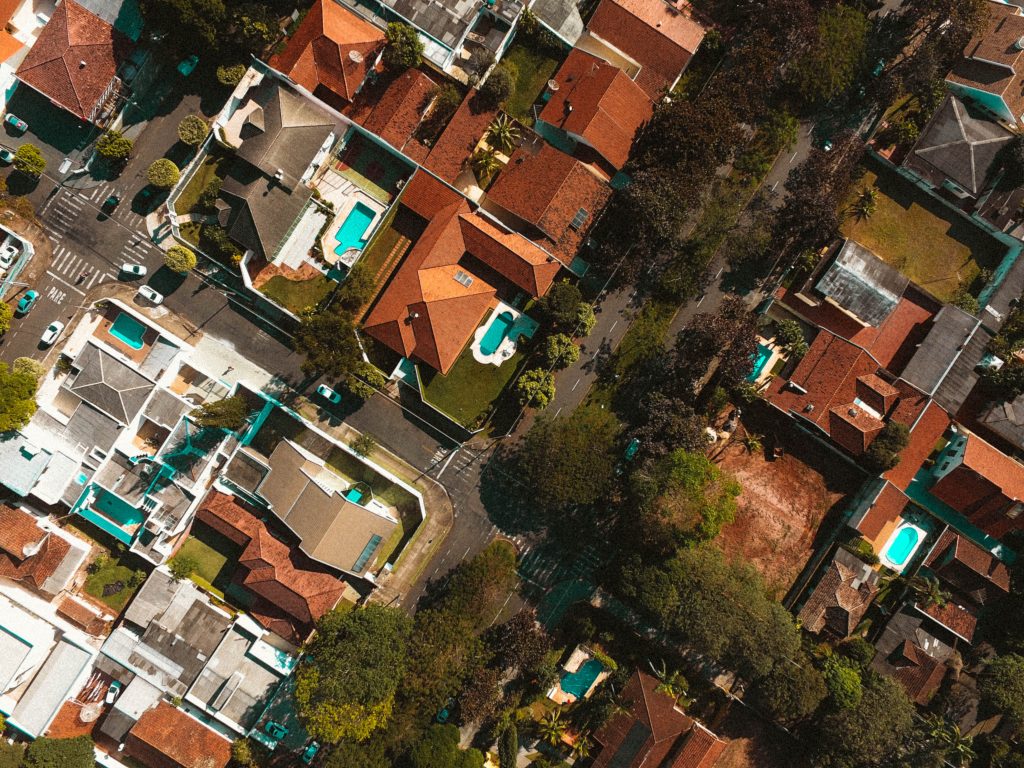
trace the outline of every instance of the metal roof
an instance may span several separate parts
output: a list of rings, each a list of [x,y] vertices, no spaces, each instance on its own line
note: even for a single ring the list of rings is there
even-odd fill
[[[826,269],[817,282],[816,290],[832,300],[866,324],[877,327],[889,316],[898,303],[909,282],[908,278],[863,246],[852,240],[846,240],[832,264]]]
[[[19,432],[0,434],[0,482],[12,491],[21,496],[27,496],[53,457],[50,452],[35,444]]]

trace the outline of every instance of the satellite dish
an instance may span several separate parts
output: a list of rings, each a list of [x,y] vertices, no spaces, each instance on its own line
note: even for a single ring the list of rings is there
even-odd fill
[[[48,535],[48,534],[42,537],[39,541],[26,544],[22,549],[22,553],[25,559],[31,557],[37,554],[41,549]]]
[[[79,719],[84,723],[91,723],[97,721],[102,711],[102,702],[95,702],[83,706],[79,714]]]
[[[348,55],[351,61],[357,63],[361,63],[364,59],[363,55],[357,50],[353,49],[354,50],[350,50]]]
[[[547,83],[547,88],[552,92],[556,92],[559,90],[559,86],[558,82],[554,79],[550,79]]]

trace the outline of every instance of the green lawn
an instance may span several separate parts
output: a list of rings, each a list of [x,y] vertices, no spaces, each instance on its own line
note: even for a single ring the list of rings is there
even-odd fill
[[[941,300],[950,302],[962,287],[977,296],[983,286],[981,269],[992,270],[1000,263],[1006,248],[985,232],[950,211],[910,183],[873,163],[856,184],[844,215],[842,234],[862,244]],[[858,218],[852,212],[852,205],[866,188],[878,189],[876,210],[870,216]]]
[[[425,367],[419,368],[423,380],[424,398],[431,404],[468,428],[478,428],[492,407],[524,361],[524,353],[520,347],[514,355],[499,366],[478,363],[472,356],[472,347],[468,345],[448,373],[444,376]]]
[[[191,212],[203,190],[212,179],[217,176],[223,177],[222,167],[230,157],[215,151],[207,154],[187,184],[182,190],[174,205],[175,211],[180,214],[185,214]]]
[[[322,275],[302,281],[291,280],[281,275],[275,275],[261,287],[261,292],[276,303],[297,315],[309,309],[314,309],[337,286],[336,282]]]
[[[230,581],[240,553],[240,548],[230,540],[199,522],[194,524],[192,532],[175,557],[191,557],[198,566],[191,576],[204,587],[209,585],[222,595]]]
[[[196,247],[200,247],[200,239],[201,223],[188,221],[183,223],[179,226],[181,237]]]
[[[119,614],[123,609],[137,589],[129,586],[130,579],[135,572],[147,573],[144,569],[131,567],[128,554],[118,558],[109,555],[98,571],[88,575],[84,587],[86,593],[108,605],[114,612]]]
[[[509,49],[501,61],[513,64],[518,72],[514,93],[504,108],[510,115],[531,125],[533,121],[530,109],[557,68],[560,61],[530,43],[517,41]]]

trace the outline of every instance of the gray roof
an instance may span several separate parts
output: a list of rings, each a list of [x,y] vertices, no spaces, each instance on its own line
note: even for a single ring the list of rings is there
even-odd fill
[[[140,676],[135,676],[118,697],[100,727],[101,732],[117,742],[122,741],[129,730],[145,711],[156,705],[162,694],[161,690]]]
[[[987,428],[997,435],[1020,449],[1024,449],[1024,393],[1011,401],[989,403],[980,416],[980,420]]]
[[[1015,245],[1016,253],[1012,256],[1014,260],[1006,272],[998,286],[992,293],[984,309],[978,314],[984,326],[994,333],[998,333],[1013,309],[1011,302],[1015,303],[1019,301],[1024,293],[1024,258],[1019,250],[1021,246]],[[1011,257],[1009,253],[1003,259]]]
[[[43,429],[52,434],[55,440],[62,443],[70,453],[88,453],[93,447],[108,451],[124,427],[115,420],[88,403],[82,401],[75,410],[67,424],[63,424],[44,411],[37,412],[33,420],[33,425]]]
[[[69,456],[62,452],[53,453],[52,458],[37,482],[33,491],[34,495],[48,503],[56,503],[61,497],[64,492],[76,477],[81,467],[81,462],[79,458]]]
[[[181,349],[173,342],[160,335],[151,347],[145,359],[139,368],[140,372],[155,381],[170,365]]]
[[[830,266],[823,272],[816,285],[816,290],[833,301],[868,325],[877,327],[889,316],[898,303],[909,282],[908,278],[863,246],[847,239]]]
[[[77,0],[78,4],[82,6],[134,41],[138,41],[143,25],[143,20],[137,0]]]
[[[50,452],[35,444],[18,432],[0,433],[0,482],[15,493],[21,496],[28,495],[32,488],[43,473],[53,456]]]
[[[12,712],[11,720],[15,721],[20,729],[34,737],[40,735],[49,724],[63,703],[72,692],[72,687],[92,658],[91,653],[63,639],[58,643]]]
[[[584,25],[578,9],[575,0],[536,0],[531,9],[535,16],[548,27],[561,39],[569,45],[574,46],[584,31]]]
[[[177,424],[181,417],[192,410],[193,406],[182,400],[166,389],[158,389],[147,405],[144,411],[144,416],[154,423],[172,430]]]
[[[50,595],[57,595],[66,587],[82,565],[86,558],[90,554],[91,548],[89,544],[71,535],[60,537],[69,544],[70,549],[51,574],[46,578],[41,586],[41,590]],[[57,535],[50,532],[50,536]]]
[[[73,368],[79,372],[68,377],[63,386],[82,399],[122,424],[129,424],[139,412],[154,387],[154,383],[114,357],[89,342],[73,363]]]
[[[269,471],[260,458],[253,454],[248,447],[244,447],[235,453],[225,470],[225,476],[236,486],[250,493],[254,493]]]
[[[464,35],[482,13],[483,5],[479,0],[384,0],[384,4],[391,8],[416,27],[451,50],[455,49],[460,43]],[[498,0],[491,10],[508,23],[513,22],[523,8],[523,4],[517,0]]]
[[[5,691],[32,650],[32,644],[16,635],[14,628],[0,626],[0,691]]]
[[[269,261],[312,196],[311,190],[303,189],[291,192],[273,179],[253,171],[252,167],[237,163],[233,163],[222,185],[221,192],[221,207],[218,213],[219,222],[228,232],[231,239]]]
[[[991,337],[983,328],[976,328],[978,319],[951,305],[944,305],[934,319],[931,328],[902,373],[902,378],[926,394],[933,397],[940,405],[954,415],[966,399],[977,380],[978,376],[974,369],[978,364]]]
[[[923,163],[930,166],[968,192],[976,196],[984,190],[998,169],[997,154],[1015,137],[1012,133],[950,94],[939,108],[921,135],[908,164],[916,170],[929,170],[920,168]]]

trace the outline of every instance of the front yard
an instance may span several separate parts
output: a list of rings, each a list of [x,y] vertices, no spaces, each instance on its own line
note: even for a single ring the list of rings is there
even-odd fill
[[[183,188],[175,202],[174,206],[177,213],[182,215],[192,212],[196,206],[200,195],[210,182],[215,178],[223,178],[226,164],[231,157],[215,150],[207,153],[184,188]]]
[[[473,357],[471,346],[467,346],[446,376],[423,366],[419,368],[423,389],[423,397],[427,402],[468,428],[477,428],[485,421],[493,405],[522,366],[525,356],[521,346],[514,355],[499,366],[478,363]]]
[[[294,314],[299,315],[308,310],[315,308],[338,284],[322,274],[305,280],[293,280],[281,275],[275,275],[266,282],[260,289],[263,294],[276,303]]]
[[[976,297],[1005,254],[1005,247],[986,233],[957,215],[913,185],[877,163],[869,163],[861,179],[854,185],[853,194],[843,214],[842,234],[862,244],[941,300],[950,302],[965,290]],[[865,189],[877,189],[875,211],[868,216],[857,216],[852,208]]]

